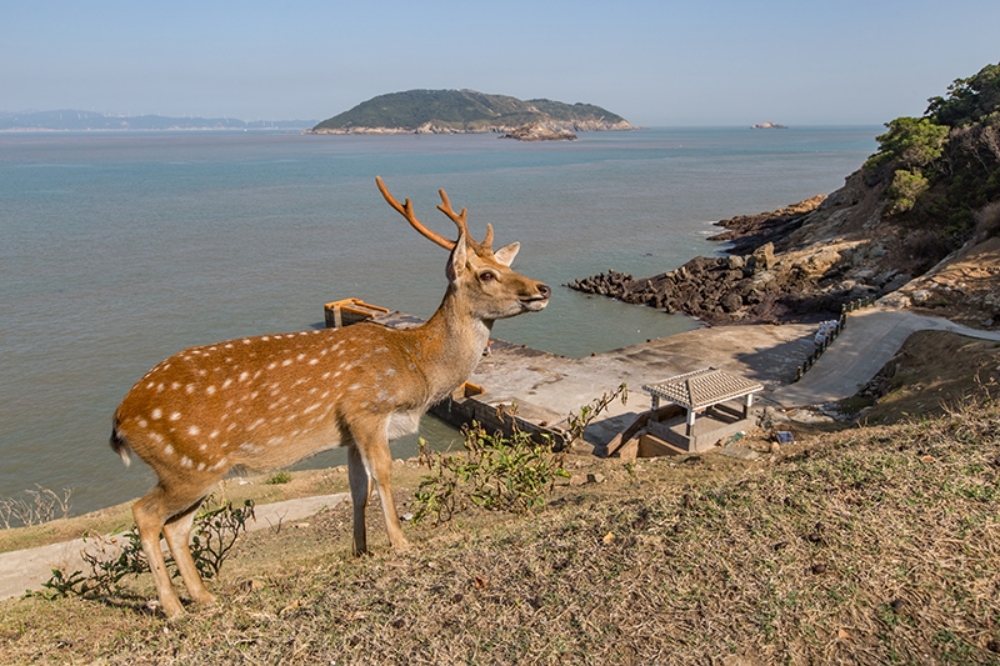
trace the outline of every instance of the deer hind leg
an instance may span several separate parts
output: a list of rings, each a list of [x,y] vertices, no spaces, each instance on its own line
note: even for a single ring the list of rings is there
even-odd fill
[[[373,482],[359,451],[356,444],[351,443],[348,448],[348,472],[353,508],[353,555],[361,555],[367,553],[365,513]]]
[[[182,615],[183,609],[180,600],[172,585],[160,545],[160,533],[170,513],[165,504],[166,491],[159,485],[149,493],[137,501],[133,506],[133,514],[139,531],[140,541],[153,577],[161,607],[169,619]]]
[[[182,605],[168,573],[160,543],[160,534],[162,530],[183,575],[187,560],[196,575],[186,538],[189,533],[191,520],[204,494],[200,492],[192,496],[173,497],[161,483],[134,504],[133,513],[139,531],[140,541],[152,574],[162,609],[168,618],[174,618],[184,613]],[[188,587],[196,601],[207,601],[210,595],[198,579],[198,585],[204,593],[194,591],[189,582]],[[185,536],[183,540],[179,538],[183,532]],[[185,583],[190,577],[185,575]]]
[[[217,598],[207,590],[198,571],[190,551],[190,537],[193,521],[204,498],[201,498],[185,511],[167,520],[163,528],[163,533],[182,578],[193,600],[200,604],[213,604]]]
[[[355,447],[370,480],[374,480],[380,496],[387,532],[393,548],[399,550],[406,550],[411,546],[403,533],[392,494],[391,481],[392,461],[385,432],[385,424],[380,428],[373,428],[354,433]],[[357,526],[358,514],[356,504],[355,509],[355,537],[357,546],[358,524]],[[361,532],[363,537],[364,528],[362,508],[361,521]]]

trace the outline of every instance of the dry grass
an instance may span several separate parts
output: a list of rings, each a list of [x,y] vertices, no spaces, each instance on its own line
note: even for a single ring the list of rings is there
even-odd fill
[[[349,508],[325,513],[300,526],[250,535],[216,585],[222,603],[168,624],[144,608],[151,591],[142,580],[135,596],[102,603],[31,598],[0,605],[0,661],[7,663],[251,664],[634,663],[804,664],[809,663],[1000,663],[1000,521],[997,480],[1000,469],[1000,406],[993,403],[970,406],[926,422],[858,429],[818,438],[793,455],[746,467],[718,457],[644,462],[633,470],[610,468],[606,484],[563,489],[539,516],[518,519],[470,513],[450,529],[409,528],[418,548],[404,556],[389,552],[376,524],[376,556],[349,558]]]

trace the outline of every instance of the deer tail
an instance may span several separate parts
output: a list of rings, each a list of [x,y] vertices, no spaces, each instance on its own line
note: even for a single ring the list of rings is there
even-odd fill
[[[128,443],[122,434],[118,431],[118,423],[116,419],[113,427],[110,439],[110,445],[114,452],[120,456],[125,466],[129,468],[131,461],[131,449]]]

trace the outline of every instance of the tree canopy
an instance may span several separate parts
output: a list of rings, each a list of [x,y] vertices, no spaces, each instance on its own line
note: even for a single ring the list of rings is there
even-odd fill
[[[934,122],[951,127],[962,127],[979,121],[997,112],[1000,107],[1000,64],[986,66],[972,77],[956,79],[949,87],[947,99],[939,96],[930,98],[925,117],[931,118]]]
[[[887,183],[886,193],[889,201],[884,213],[940,231],[944,247],[953,249],[965,241],[974,230],[975,211],[992,202],[1000,200],[1000,64],[989,64],[971,77],[957,79],[950,85],[946,97],[932,97],[923,118],[901,117],[886,123],[887,131],[877,137],[880,149],[865,162],[864,168],[873,182]]]

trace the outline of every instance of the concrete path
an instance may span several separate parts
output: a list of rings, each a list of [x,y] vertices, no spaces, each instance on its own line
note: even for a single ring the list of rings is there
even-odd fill
[[[878,372],[898,351],[910,335],[920,330],[941,330],[981,339],[1000,340],[1000,332],[976,330],[944,319],[919,315],[906,311],[884,310],[873,308],[850,314],[845,329],[800,381],[779,388],[764,398],[786,408],[821,404],[850,397],[875,376]]]
[[[0,600],[23,595],[27,590],[42,590],[42,583],[51,579],[52,569],[62,569],[69,572],[90,570],[80,556],[87,544],[82,538],[71,541],[19,551],[0,553]],[[248,531],[272,528],[309,517],[326,508],[334,508],[349,497],[347,492],[285,501],[255,506],[256,520],[248,524]]]

